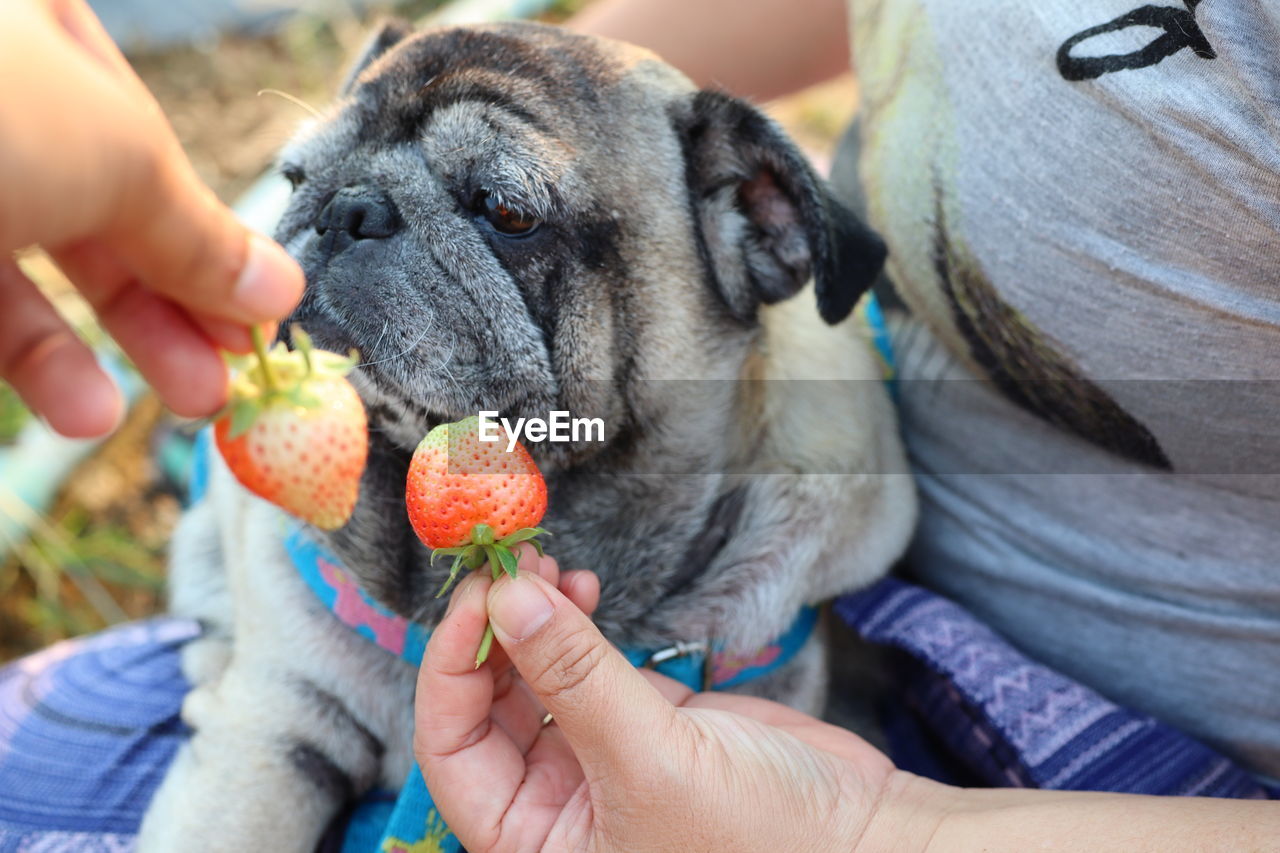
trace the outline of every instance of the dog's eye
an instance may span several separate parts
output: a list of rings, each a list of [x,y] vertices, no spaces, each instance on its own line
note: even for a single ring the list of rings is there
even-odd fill
[[[281,167],[281,173],[290,184],[292,188],[296,190],[304,181],[306,177],[305,172],[299,165],[287,164]]]
[[[486,195],[482,201],[481,206],[487,220],[500,233],[511,236],[525,236],[531,233],[541,224],[541,220],[523,213],[500,203],[491,196]]]

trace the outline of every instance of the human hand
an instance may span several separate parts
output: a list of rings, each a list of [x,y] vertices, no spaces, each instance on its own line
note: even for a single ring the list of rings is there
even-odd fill
[[[211,415],[225,400],[226,374],[217,347],[241,353],[251,348],[248,325],[268,323],[286,314],[302,295],[302,272],[277,244],[249,233],[197,178],[158,106],[82,0],[11,0],[0,5],[0,79],[7,81],[0,103],[0,375],[56,430],[70,436],[95,436],[111,430],[123,414],[121,397],[94,358],[12,260],[12,252],[33,244],[46,249],[97,312],[99,319],[170,408],[184,416]]]
[[[584,612],[593,609],[599,589],[567,598],[536,574],[522,571],[516,580],[473,575],[456,591],[449,611],[431,638],[419,679],[416,710],[415,752],[438,809],[467,849],[472,851],[543,850],[644,851],[648,850],[723,851],[922,849],[939,818],[913,806],[921,780],[895,770],[889,760],[855,735],[773,702],[725,693],[695,693],[672,679],[634,669],[601,635]],[[477,670],[472,662],[488,617],[502,651]],[[575,578],[571,590],[588,583],[589,576]],[[555,715],[552,725],[541,725],[546,710]]]

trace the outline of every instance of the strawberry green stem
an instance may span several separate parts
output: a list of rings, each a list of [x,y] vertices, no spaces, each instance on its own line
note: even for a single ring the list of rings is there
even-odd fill
[[[494,632],[491,623],[486,622],[485,631],[478,649],[475,661],[475,668],[479,668],[485,661],[489,655],[494,638]],[[490,565],[491,577],[495,581],[501,576],[503,569],[494,561],[490,559]]]
[[[485,661],[489,655],[494,638],[494,632],[491,624],[487,624],[476,656],[475,667],[477,670]]]
[[[478,570],[488,563],[492,579],[496,581],[505,573],[514,579],[517,575],[518,554],[512,552],[512,546],[528,540],[536,549],[540,556],[543,552],[538,535],[550,535],[541,528],[523,528],[496,542],[492,526],[481,523],[474,526],[467,541],[460,546],[435,548],[431,554],[431,563],[438,556],[446,555],[454,557],[448,577],[435,598],[440,598],[452,587],[462,567],[472,570]],[[492,625],[487,625],[476,655],[475,663],[476,669],[488,658],[494,638]]]
[[[291,327],[292,336],[294,340],[296,349],[302,354],[305,366],[305,375],[308,379],[313,373],[313,367],[311,355],[312,351],[312,345],[310,337],[298,324],[293,324]]]
[[[251,329],[251,335],[254,350],[259,360],[265,387],[268,392],[276,392],[278,387],[268,359],[268,353],[260,326],[254,325]]]

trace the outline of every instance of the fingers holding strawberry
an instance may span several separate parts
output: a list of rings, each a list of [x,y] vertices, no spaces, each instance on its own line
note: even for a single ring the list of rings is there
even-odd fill
[[[556,559],[548,554],[540,554],[530,543],[521,543],[513,549],[517,557],[520,573],[535,574],[557,588],[584,613],[591,615],[599,604],[600,584],[598,576],[590,570],[560,571]],[[453,586],[449,598],[449,604],[440,627],[448,620],[452,624],[457,618],[456,611],[462,597],[474,595],[483,602],[494,582],[491,572],[477,571]],[[510,669],[510,663],[501,646],[495,642],[487,659],[495,677]],[[475,638],[481,635],[482,629],[477,628],[471,635],[469,654],[473,657],[477,644]],[[477,612],[482,615],[478,618],[483,622],[484,605],[480,605]],[[467,615],[462,621],[469,621],[477,617]]]
[[[478,417],[470,417],[458,422],[436,426],[421,442],[413,455],[406,483],[406,505],[411,523],[420,540],[437,556],[453,556],[450,574],[439,594],[444,595],[464,567],[476,570],[488,562],[494,581],[502,571],[515,578],[518,558],[513,548],[527,542],[541,555],[541,546],[537,537],[547,533],[537,526],[547,510],[546,483],[528,451],[516,441],[511,451],[503,429],[493,440],[481,439]],[[486,629],[476,660],[477,667],[486,659],[494,636]]]

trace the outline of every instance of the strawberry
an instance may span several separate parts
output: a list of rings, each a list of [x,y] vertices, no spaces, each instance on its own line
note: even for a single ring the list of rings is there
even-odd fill
[[[293,335],[297,349],[291,352],[281,343],[267,353],[257,329],[253,330],[258,357],[231,358],[234,367],[241,368],[233,375],[230,403],[215,423],[215,439],[223,458],[240,483],[252,492],[318,528],[333,531],[347,522],[355,505],[368,450],[367,422],[362,402],[344,375],[355,365],[356,353],[346,356],[314,349],[306,333],[295,328]]]
[[[511,549],[520,542],[530,541],[541,555],[542,549],[536,537],[547,533],[537,526],[547,510],[547,485],[528,451],[519,442],[507,453],[508,437],[500,426],[497,442],[480,441],[478,418],[473,416],[452,424],[442,424],[431,430],[418,446],[411,461],[406,483],[406,505],[411,523],[420,540],[432,550],[432,561],[441,554],[455,557],[449,576],[436,597],[443,595],[455,581],[461,568],[477,569],[488,562],[495,581],[502,570],[515,577],[518,559]],[[491,627],[485,633],[476,661],[477,668],[486,658],[493,638]]]

